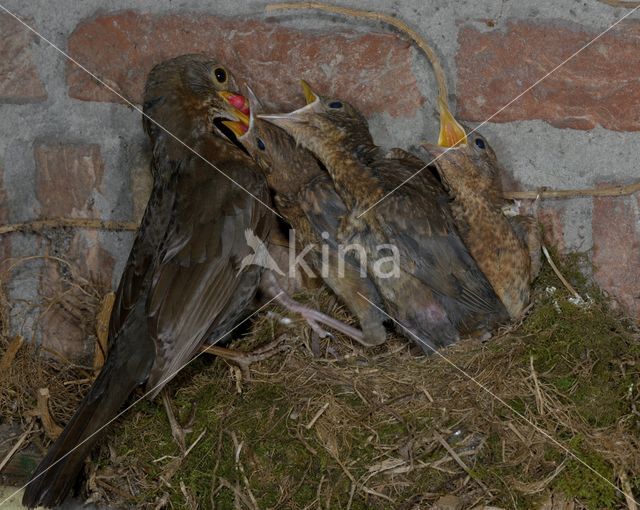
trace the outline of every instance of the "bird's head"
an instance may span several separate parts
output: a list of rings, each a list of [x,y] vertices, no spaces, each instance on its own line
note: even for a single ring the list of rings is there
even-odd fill
[[[251,88],[246,86],[250,114],[248,127],[241,121],[223,121],[224,125],[234,133],[240,143],[265,172],[269,176],[273,169],[288,169],[287,176],[295,178],[295,173],[307,164],[313,164],[313,157],[306,151],[297,146],[296,142],[286,132],[275,125],[259,117],[266,110]],[[278,172],[278,177],[282,177],[283,172]]]
[[[301,108],[289,113],[280,114],[258,115],[258,117],[266,120],[286,131],[299,143],[317,154],[321,154],[339,145],[345,149],[354,151],[361,147],[369,147],[375,145],[369,132],[367,120],[352,105],[339,99],[321,96],[312,90],[308,83],[302,80],[302,89],[307,104]]]
[[[145,86],[143,110],[146,115],[143,119],[144,128],[153,141],[164,128],[181,140],[186,141],[196,136],[213,132],[235,143],[235,134],[223,125],[225,120],[241,121],[248,125],[249,106],[246,99],[238,93],[235,80],[226,67],[207,56],[198,54],[190,54],[174,58],[158,64],[151,70]]]
[[[439,98],[440,122],[440,128],[438,144],[425,143],[421,144],[435,160],[436,167],[445,185],[454,190],[473,186],[476,191],[492,189],[499,185],[499,170],[496,155],[486,139],[478,133],[469,129],[455,119],[443,100]]]

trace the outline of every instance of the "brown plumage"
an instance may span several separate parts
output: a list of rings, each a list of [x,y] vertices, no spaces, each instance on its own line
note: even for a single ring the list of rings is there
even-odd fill
[[[334,188],[331,178],[311,153],[296,144],[294,140],[281,129],[254,116],[264,110],[250,90],[251,122],[247,132],[243,133],[244,126],[237,122],[225,123],[234,130],[240,141],[264,171],[267,181],[274,194],[274,200],[278,210],[294,229],[296,245],[300,251],[307,246],[314,245],[307,258],[313,270],[333,291],[359,320],[363,335],[356,339],[366,346],[379,345],[386,340],[385,316],[357,294],[362,294],[377,305],[382,307],[382,301],[371,279],[360,271],[360,266],[352,256],[345,256],[343,267],[338,260],[337,231],[340,220],[346,213],[346,207]],[[323,245],[326,255],[323,268]]]
[[[251,159],[218,131],[220,119],[237,119],[243,116],[228,102],[239,97],[225,92],[236,89],[235,81],[224,68],[203,55],[185,55],[157,65],[150,73],[145,89],[144,112],[204,158],[199,157],[155,124],[144,118],[144,126],[152,145],[151,169],[154,179],[152,193],[118,288],[110,323],[108,356],[102,370],[76,412],[34,473],[23,497],[23,504],[29,507],[41,505],[49,507],[60,504],[71,489],[87,455],[133,390],[142,384],[151,397],[191,358],[205,340],[216,341],[233,327],[254,295],[260,276],[259,267],[250,266],[239,271],[240,261],[252,252],[245,241],[245,229],[251,229],[261,240],[267,236],[272,213],[247,191],[263,202],[268,200],[267,185]],[[241,189],[204,160],[210,161],[246,189]]]
[[[483,271],[512,318],[520,317],[530,300],[530,285],[540,268],[540,252],[541,242],[539,229],[534,219],[525,216],[507,217],[504,213],[509,204],[504,198],[496,155],[484,137],[475,132],[469,134],[451,115],[446,107],[441,104],[441,130],[439,146],[424,145],[436,159],[435,164],[452,198],[451,209],[462,237],[481,270]]]
[[[454,342],[462,335],[484,333],[509,317],[507,313],[459,237],[448,205],[449,198],[441,185],[430,172],[424,172],[402,185],[415,171],[415,158],[398,157],[394,152],[385,157],[372,140],[366,120],[351,106],[339,100],[320,97],[305,86],[308,106],[289,114],[261,116],[286,130],[300,144],[310,150],[324,164],[348,210],[339,227],[338,240],[344,243],[356,243],[363,246],[368,257],[369,270],[383,298],[387,311],[402,324],[420,338],[419,343],[427,350]],[[398,272],[389,277],[390,265],[382,275],[371,261],[377,259],[379,245],[396,246],[399,256]],[[416,341],[415,335],[408,334],[409,338]],[[392,193],[375,206],[388,193]]]

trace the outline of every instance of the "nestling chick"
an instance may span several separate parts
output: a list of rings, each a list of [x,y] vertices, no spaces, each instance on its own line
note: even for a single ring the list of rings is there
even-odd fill
[[[366,346],[379,345],[386,340],[385,316],[368,302],[359,297],[359,293],[378,306],[382,306],[382,301],[374,284],[366,274],[362,275],[357,261],[347,253],[341,266],[336,238],[340,220],[346,213],[346,207],[334,188],[331,178],[311,153],[300,146],[283,130],[255,116],[263,111],[263,107],[249,88],[248,95],[250,102],[250,122],[248,130],[239,122],[228,121],[224,123],[237,134],[238,140],[261,167],[274,194],[274,200],[277,208],[294,229],[296,244],[302,248],[313,245],[313,249],[308,254],[310,264],[315,273],[325,282],[359,320],[363,335],[357,340]],[[322,245],[326,248],[326,260],[323,260]]]
[[[340,242],[362,246],[370,272],[385,302],[387,311],[405,327],[402,332],[414,341],[418,341],[427,352],[456,341],[460,336],[487,332],[508,318],[506,311],[458,235],[448,204],[449,198],[439,182],[428,172],[421,172],[414,179],[415,165],[404,158],[385,157],[372,140],[366,120],[356,109],[341,100],[324,98],[314,93],[307,84],[302,84],[308,105],[289,114],[260,116],[287,131],[297,142],[311,151],[327,169],[348,210],[337,232]],[[398,253],[397,267],[393,274],[384,273],[375,264],[381,246],[393,247]]]
[[[531,218],[520,216],[509,218],[502,212],[508,203],[503,197],[498,164],[496,156],[486,139],[477,133],[467,134],[467,130],[454,119],[444,102],[440,101],[441,127],[438,146],[424,144],[425,148],[436,158],[435,165],[452,198],[451,208],[459,230],[467,247],[505,306],[513,319],[522,314],[530,299],[530,284],[540,268],[540,235],[536,222]]]

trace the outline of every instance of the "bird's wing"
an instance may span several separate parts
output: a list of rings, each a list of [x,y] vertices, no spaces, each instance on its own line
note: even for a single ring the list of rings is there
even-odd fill
[[[402,246],[405,259],[402,263],[403,268],[425,283],[438,295],[450,313],[459,309],[461,304],[465,310],[459,312],[461,316],[470,312],[483,313],[502,312],[503,308],[489,283],[474,261],[455,228],[448,204],[449,198],[431,176],[420,174],[390,195],[372,210],[386,231],[385,236],[390,243]],[[388,162],[383,170],[390,190],[403,181],[402,168],[395,168]]]
[[[250,229],[261,239],[266,239],[271,219],[270,212],[247,193],[197,158],[192,158],[181,171],[172,221],[167,234],[164,257],[158,264],[147,306],[151,334],[156,343],[156,360],[147,383],[148,388],[163,384],[186,362],[205,339],[214,331],[231,328],[253,297],[259,280],[260,269],[252,265],[239,272],[241,260],[252,252],[245,237],[245,230]],[[229,161],[216,161],[217,165],[263,201],[267,200],[266,186],[248,158],[242,165],[236,158]]]
[[[153,271],[155,260],[164,239],[171,218],[176,181],[175,177],[180,170],[181,162],[168,159],[165,154],[161,153],[164,149],[164,144],[158,144],[151,165],[151,171],[155,176],[154,185],[128,259],[118,286],[109,324],[109,337],[110,341],[115,338],[139,299],[144,299],[143,294],[149,291],[149,280]],[[162,164],[162,172],[157,168]]]
[[[329,236],[327,242],[334,246],[336,242],[337,234],[341,219],[347,214],[347,208],[335,189],[333,182],[327,173],[323,172],[309,183],[304,189],[300,198],[300,205],[317,236],[320,237],[325,231]]]

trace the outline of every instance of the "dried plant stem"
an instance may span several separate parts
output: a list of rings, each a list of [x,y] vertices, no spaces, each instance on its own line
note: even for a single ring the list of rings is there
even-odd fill
[[[542,189],[538,191],[518,191],[504,192],[503,197],[510,199],[527,199],[550,198],[587,197],[622,196],[640,192],[640,181],[625,185],[617,185],[594,188],[555,190],[549,189]]]
[[[24,342],[24,338],[20,335],[16,335],[13,339],[8,345],[5,352],[0,360],[0,375],[5,374],[10,368],[16,355],[22,346]]]
[[[13,456],[20,448],[26,440],[32,429],[34,424],[32,419],[27,429],[23,433],[18,440],[11,449],[0,462],[0,473],[9,462]]]
[[[601,2],[611,6],[615,7],[634,8],[640,6],[640,2],[635,1],[623,0],[598,0]]]
[[[543,245],[542,248],[543,253],[549,264],[556,275],[571,294],[578,300],[582,301],[582,298],[575,289],[562,274],[555,263],[551,257],[547,247]]]
[[[434,51],[424,38],[404,22],[392,16],[381,13],[368,11],[335,6],[317,2],[305,2],[293,3],[285,2],[283,3],[276,3],[267,5],[265,11],[270,12],[280,10],[305,9],[317,10],[349,16],[373,20],[391,25],[398,29],[406,35],[422,50],[429,60],[432,66],[438,83],[439,93],[439,98],[448,104],[448,93],[445,75],[440,62]]]
[[[46,219],[29,221],[15,224],[11,224],[0,226],[0,235],[15,232],[37,232],[48,229],[71,228],[79,228],[95,230],[122,231],[135,231],[138,227],[138,223],[119,221],[94,219],[76,218],[55,218],[51,219]]]

